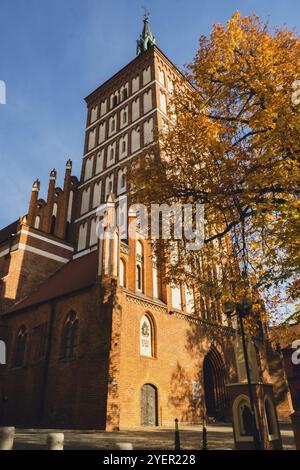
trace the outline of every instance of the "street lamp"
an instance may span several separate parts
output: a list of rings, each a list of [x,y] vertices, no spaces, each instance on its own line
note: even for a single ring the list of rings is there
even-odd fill
[[[248,354],[246,344],[244,328],[243,319],[250,313],[252,304],[250,300],[244,297],[240,303],[226,302],[223,304],[224,312],[227,317],[232,317],[236,315],[238,317],[242,340],[245,365],[249,397],[251,410],[252,420],[252,427],[254,444],[255,450],[262,450],[262,447],[258,428],[256,422],[254,401],[251,383],[251,378],[249,364]]]

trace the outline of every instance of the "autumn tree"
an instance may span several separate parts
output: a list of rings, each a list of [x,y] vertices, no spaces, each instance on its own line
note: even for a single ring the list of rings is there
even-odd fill
[[[292,101],[293,85],[300,76],[300,39],[291,31],[277,28],[273,30],[256,16],[242,18],[239,13],[235,13],[225,26],[220,24],[214,25],[209,37],[202,36],[199,41],[199,49],[193,61],[186,69],[186,77],[192,86],[177,82],[170,102],[168,130],[164,129],[158,137],[159,152],[154,157],[144,158],[132,174],[133,192],[136,201],[146,203],[203,203],[205,208],[205,234],[204,247],[199,251],[186,251],[184,242],[178,242],[178,260],[168,265],[167,276],[171,279],[206,286],[213,295],[237,298],[248,287],[259,297],[263,291],[275,292],[278,286],[288,286],[294,299],[299,298],[299,268],[300,264],[299,237],[300,230],[299,199],[300,105]],[[210,279],[198,268],[204,259],[217,268],[217,273],[209,273]],[[158,242],[166,264],[172,247],[166,240]]]

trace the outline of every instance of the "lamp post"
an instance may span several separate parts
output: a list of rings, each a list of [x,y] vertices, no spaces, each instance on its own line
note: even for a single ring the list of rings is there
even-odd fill
[[[262,448],[259,431],[257,427],[255,415],[255,408],[252,388],[251,383],[251,378],[249,365],[249,361],[246,343],[244,327],[243,320],[250,312],[251,308],[251,303],[248,298],[243,298],[241,302],[235,305],[231,302],[224,302],[224,312],[227,317],[232,317],[236,315],[238,318],[242,339],[243,350],[244,356],[246,373],[250,405],[252,418],[252,427],[254,446],[255,450],[262,450]]]

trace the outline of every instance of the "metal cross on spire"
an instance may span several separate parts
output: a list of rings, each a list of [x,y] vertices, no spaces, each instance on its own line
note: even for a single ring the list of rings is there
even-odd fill
[[[146,7],[144,6],[142,6],[142,8],[144,12],[144,20],[148,20],[149,18],[150,13]]]
[[[142,33],[137,41],[137,55],[139,55],[144,52],[148,50],[152,45],[156,44],[156,40],[152,33],[150,29],[149,22],[149,11],[145,8],[147,7],[142,7],[144,11],[144,14],[143,19],[144,25]]]

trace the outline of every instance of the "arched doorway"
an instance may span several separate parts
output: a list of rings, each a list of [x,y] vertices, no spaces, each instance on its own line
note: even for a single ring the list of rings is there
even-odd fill
[[[150,384],[143,384],[141,391],[141,425],[146,426],[157,426],[157,408],[158,410],[157,401],[157,389],[154,385]]]
[[[207,416],[222,420],[227,416],[227,406],[228,408],[225,384],[226,383],[225,376],[225,371],[224,364],[220,355],[214,347],[211,347],[204,360],[203,369],[204,388],[206,409]]]

